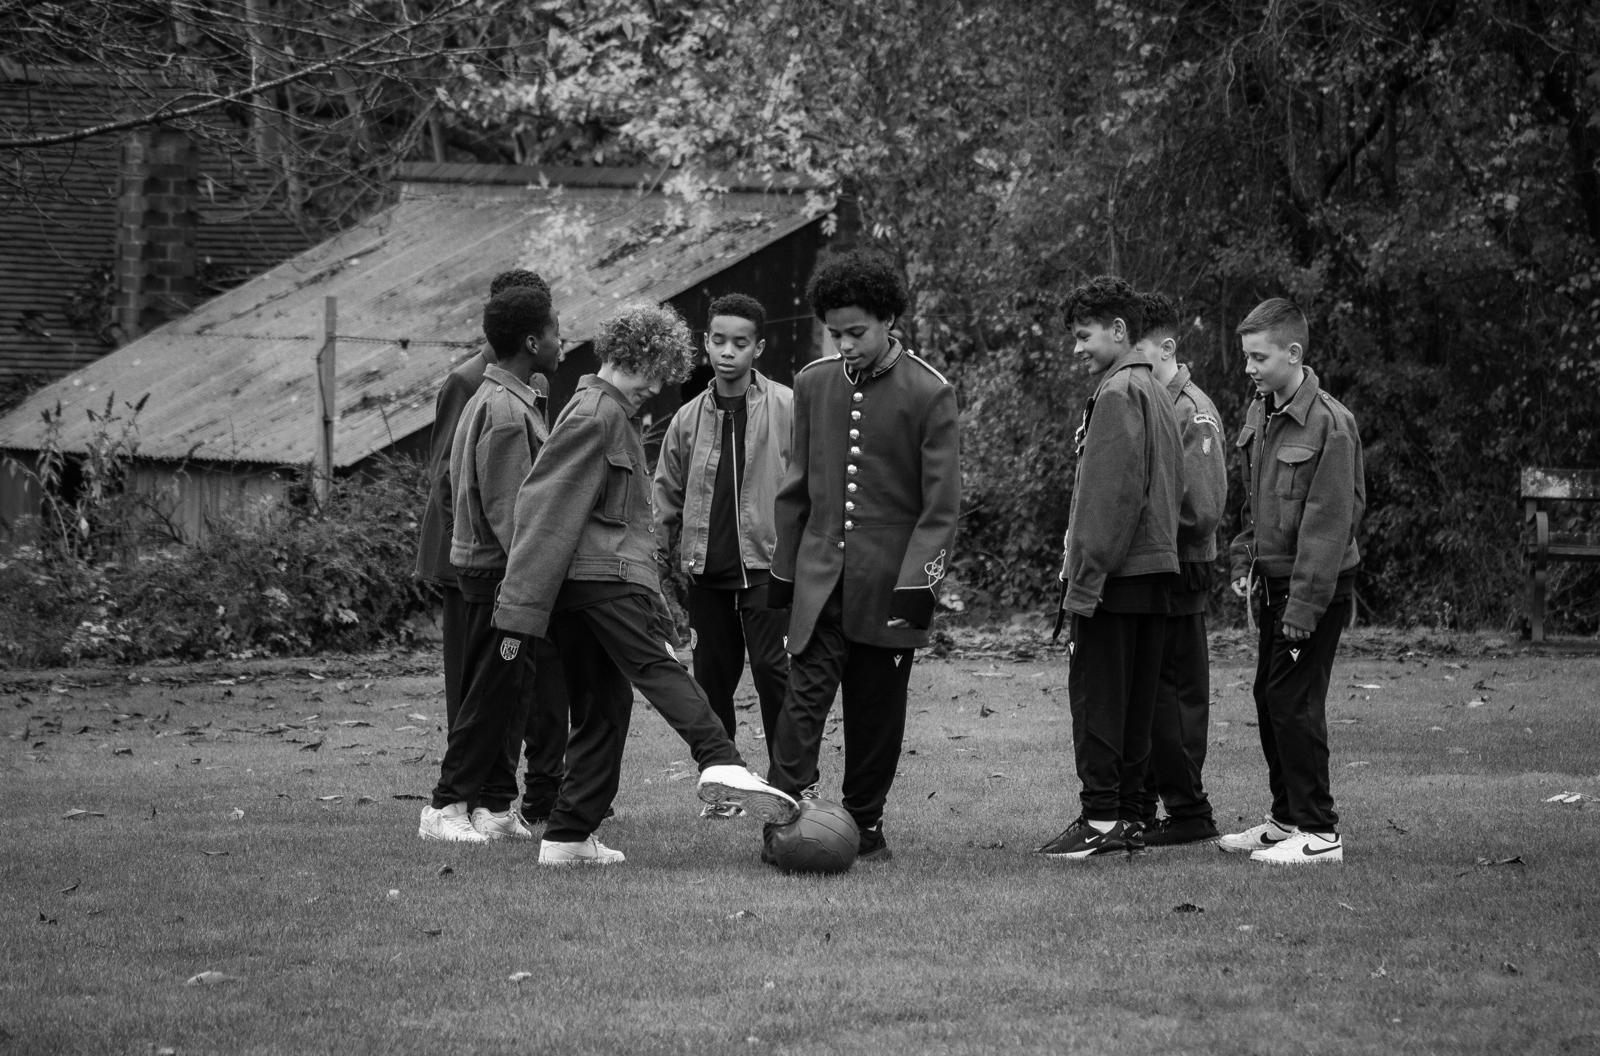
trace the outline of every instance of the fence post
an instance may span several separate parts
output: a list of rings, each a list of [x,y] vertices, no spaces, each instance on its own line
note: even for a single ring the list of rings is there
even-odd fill
[[[319,509],[326,505],[330,491],[333,473],[334,434],[336,414],[336,352],[337,298],[329,295],[325,300],[325,324],[324,341],[317,355],[317,377],[321,420],[318,435],[317,461],[313,475],[313,493]]]

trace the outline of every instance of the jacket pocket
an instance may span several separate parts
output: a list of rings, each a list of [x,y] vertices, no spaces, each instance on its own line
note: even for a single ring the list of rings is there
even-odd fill
[[[633,489],[636,485],[634,467],[631,459],[625,451],[608,453],[605,489],[598,516],[601,521],[619,525],[626,524]]]
[[[1309,492],[1311,477],[1315,469],[1316,450],[1312,448],[1285,444],[1276,451],[1276,494],[1283,499],[1304,500]]]

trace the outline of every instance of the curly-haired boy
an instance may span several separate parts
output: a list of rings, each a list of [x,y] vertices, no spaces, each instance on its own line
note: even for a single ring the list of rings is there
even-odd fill
[[[700,688],[679,662],[669,642],[670,622],[660,589],[651,482],[641,439],[631,419],[667,382],[686,378],[694,355],[688,328],[672,309],[644,306],[623,310],[603,324],[595,340],[599,372],[583,377],[517,496],[515,534],[493,624],[513,637],[546,636],[554,613],[562,617],[553,629],[568,677],[573,728],[568,747],[568,768],[540,848],[541,865],[612,864],[625,860],[621,852],[605,846],[594,835],[616,793],[632,708],[632,686],[636,686],[686,743],[700,769],[699,796],[708,803],[735,804],[768,822],[785,823],[796,815],[796,801],[749,772]]]

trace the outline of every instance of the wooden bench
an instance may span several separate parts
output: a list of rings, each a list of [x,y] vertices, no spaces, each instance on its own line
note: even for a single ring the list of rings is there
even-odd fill
[[[1537,643],[1545,640],[1544,620],[1549,564],[1554,561],[1581,562],[1600,561],[1600,536],[1581,532],[1551,531],[1550,519],[1553,506],[1564,503],[1600,503],[1600,470],[1533,467],[1523,469],[1521,475],[1521,497],[1525,509],[1523,554],[1528,563],[1527,582],[1527,610],[1524,621],[1524,634]]]

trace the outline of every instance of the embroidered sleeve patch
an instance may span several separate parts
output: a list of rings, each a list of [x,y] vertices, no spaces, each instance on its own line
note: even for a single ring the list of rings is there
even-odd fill
[[[947,551],[941,549],[939,555],[933,560],[924,565],[925,572],[928,576],[927,589],[931,590],[945,577],[945,560]]]
[[[1220,437],[1222,433],[1220,421],[1214,416],[1205,412],[1197,412],[1192,419],[1195,424],[1209,426],[1215,430]]]

